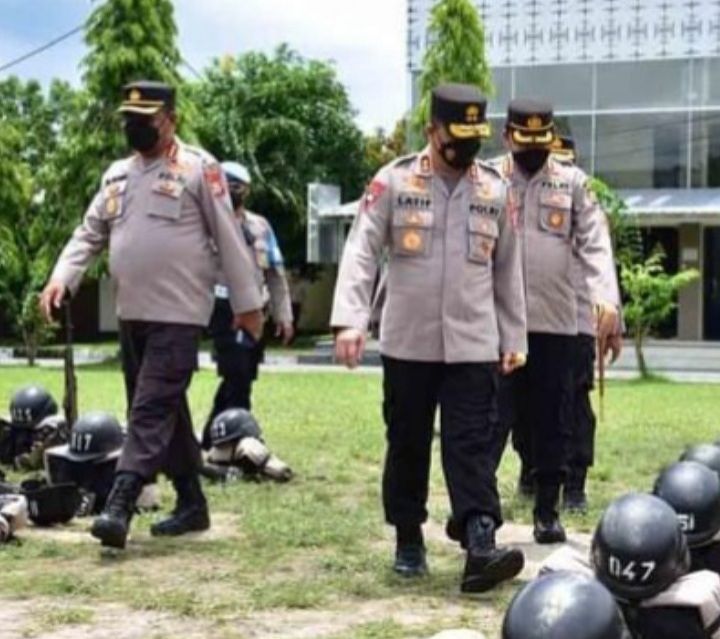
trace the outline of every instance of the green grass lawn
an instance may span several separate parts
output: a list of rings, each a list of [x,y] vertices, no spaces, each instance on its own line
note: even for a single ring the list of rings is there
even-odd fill
[[[239,619],[317,611],[345,610],[358,617],[336,634],[321,634],[324,639],[395,639],[428,636],[446,627],[472,626],[496,637],[501,612],[518,585],[509,585],[489,595],[467,599],[457,593],[461,555],[435,535],[430,537],[431,577],[407,584],[394,577],[388,568],[392,545],[380,511],[379,489],[384,443],[380,412],[380,376],[321,373],[265,374],[256,386],[256,410],[270,447],[293,467],[298,477],[288,485],[242,483],[208,488],[215,520],[214,531],[194,539],[162,541],[150,538],[147,531],[154,514],[136,519],[133,544],[121,557],[105,556],[83,531],[89,522],[75,521],[67,536],[26,534],[23,543],[0,548],[0,597],[37,598],[39,611],[26,637],[51,626],[89,623],[88,607],[96,602],[119,602],[134,610],[161,611],[207,625],[211,637],[252,637],[237,624]],[[656,382],[611,383],[608,387],[604,422],[599,427],[597,463],[591,474],[591,514],[566,520],[573,529],[590,531],[604,503],[625,490],[649,490],[659,468],[676,459],[687,444],[715,440],[720,434],[717,412],[720,386]],[[109,366],[78,370],[81,410],[102,409],[121,415],[125,405],[120,372]],[[61,400],[63,374],[58,370],[0,369],[0,397],[4,402],[15,388],[32,381],[46,386]],[[508,453],[501,469],[500,483],[507,519],[529,522],[530,505],[514,496],[517,460]],[[190,391],[193,413],[200,426],[209,408],[217,379],[211,372],[198,373]],[[432,477],[431,518],[436,531],[443,523],[448,509],[437,456]],[[173,492],[164,485],[163,498],[169,507]]]

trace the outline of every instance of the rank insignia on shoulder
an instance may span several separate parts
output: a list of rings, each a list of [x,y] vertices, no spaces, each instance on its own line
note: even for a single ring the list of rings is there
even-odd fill
[[[225,195],[227,191],[223,174],[219,164],[214,163],[205,167],[204,172],[204,177],[210,188],[212,194],[216,197],[221,197]]]
[[[387,188],[387,184],[379,180],[375,179],[367,186],[361,205],[361,212],[368,212],[371,207],[379,200]]]

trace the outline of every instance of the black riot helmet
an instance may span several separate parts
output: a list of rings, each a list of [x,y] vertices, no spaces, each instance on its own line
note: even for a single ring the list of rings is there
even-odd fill
[[[100,412],[89,412],[80,416],[71,429],[69,444],[53,449],[53,454],[77,462],[96,462],[119,456],[124,440],[123,431],[117,419],[108,413]]]
[[[655,596],[689,571],[690,557],[687,541],[674,510],[664,501],[654,495],[631,493],[614,500],[606,509],[595,531],[592,543],[592,562],[597,577],[616,598],[628,601],[642,600]]]
[[[699,444],[689,448],[680,456],[680,461],[694,461],[702,464],[710,468],[720,475],[720,446],[712,444]]]
[[[23,428],[32,429],[40,423],[44,418],[56,414],[58,410],[57,404],[47,390],[40,386],[30,385],[19,390],[12,396],[9,407],[12,425],[17,428]]]
[[[612,596],[604,586],[591,577],[576,572],[560,571],[541,576],[524,587],[514,596],[505,616],[502,632],[502,639],[623,639],[627,633],[618,607]]]
[[[27,480],[21,484],[21,494],[25,496],[28,503],[28,515],[31,521],[39,526],[50,526],[69,522],[74,516],[81,503],[81,495],[76,485],[70,483],[55,485],[49,485],[40,480]]]
[[[720,530],[720,477],[709,468],[697,462],[688,461],[675,463],[660,474],[655,483],[653,493],[668,503],[674,509],[691,548],[701,546],[711,541]]]
[[[238,441],[247,437],[262,439],[261,429],[257,421],[249,411],[241,408],[233,408],[225,411],[218,415],[214,420],[210,429],[210,440],[212,446],[218,446],[229,442]]]

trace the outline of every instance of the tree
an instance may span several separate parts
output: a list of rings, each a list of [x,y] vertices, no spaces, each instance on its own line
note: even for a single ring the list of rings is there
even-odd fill
[[[407,124],[404,118],[397,122],[392,133],[388,136],[382,128],[378,128],[373,134],[365,136],[365,147],[364,152],[366,167],[366,171],[369,176],[373,175],[383,166],[408,152],[407,139],[406,140]]]
[[[475,85],[485,96],[492,96],[494,92],[491,69],[486,58],[485,45],[485,31],[478,12],[471,0],[439,0],[432,9],[428,28],[429,45],[424,56],[423,69],[420,79],[420,101],[413,114],[412,120],[413,134],[418,140],[422,138],[422,132],[429,119],[430,111],[430,98],[432,89],[440,83],[455,82]]]
[[[220,160],[235,160],[247,165],[253,177],[249,207],[268,217],[279,234],[288,263],[303,264],[305,253],[305,212],[307,183],[315,181],[339,184],[345,198],[358,197],[367,176],[364,165],[362,134],[353,121],[354,114],[346,90],[337,78],[334,68],[326,62],[305,59],[283,44],[273,54],[251,53],[215,61],[195,88],[194,97],[203,117],[196,123],[200,143]]]
[[[52,329],[44,324],[38,310],[37,297],[58,250],[68,232],[67,218],[56,213],[61,209],[47,194],[56,177],[54,158],[69,118],[73,92],[68,85],[58,82],[53,83],[46,96],[37,82],[23,83],[14,77],[0,83],[0,211],[0,308],[17,335],[22,338],[30,365],[34,364],[37,347],[52,334]]]
[[[643,378],[650,376],[643,352],[643,340],[677,307],[676,298],[678,291],[698,278],[700,274],[694,269],[685,270],[673,275],[666,274],[662,266],[663,254],[662,250],[657,250],[643,262],[625,265],[622,270],[621,279],[627,298],[624,308],[625,321],[633,338],[640,373]]]

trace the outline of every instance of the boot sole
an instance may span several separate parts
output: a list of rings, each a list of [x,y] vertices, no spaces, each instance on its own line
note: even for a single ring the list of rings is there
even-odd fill
[[[127,531],[103,522],[95,521],[91,529],[91,535],[101,541],[102,546],[120,549],[125,549],[127,540]]]
[[[474,566],[474,560],[468,559],[466,563],[465,571],[461,585],[461,591],[465,593],[480,593],[490,590],[499,584],[515,577],[524,569],[525,561],[523,553],[518,550],[513,550],[497,560],[481,566]]]

